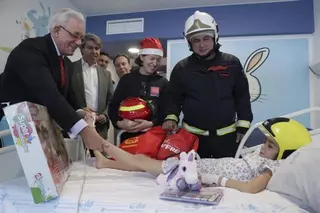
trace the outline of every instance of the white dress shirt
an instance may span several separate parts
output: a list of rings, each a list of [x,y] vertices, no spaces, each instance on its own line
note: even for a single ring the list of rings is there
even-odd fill
[[[97,64],[95,64],[91,66],[82,59],[81,58],[82,63],[82,67],[84,84],[85,96],[87,107],[96,112],[98,111],[98,79],[97,68]]]
[[[87,125],[88,127],[88,125],[85,120],[82,119],[80,120],[71,128],[70,132],[68,132],[69,137],[72,139],[76,137]],[[53,38],[51,37],[57,52],[57,55],[60,56],[61,54]]]

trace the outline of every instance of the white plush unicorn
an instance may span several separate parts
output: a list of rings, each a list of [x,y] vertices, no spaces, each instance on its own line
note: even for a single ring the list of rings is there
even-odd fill
[[[200,158],[198,154],[193,150],[192,150],[188,153],[184,152],[180,153],[180,158],[179,163],[172,165],[168,172],[165,174],[161,174],[157,177],[157,181],[159,185],[164,186],[168,186],[173,189],[184,190],[188,190],[197,191],[201,189],[202,184],[200,180],[198,171],[197,170],[197,164],[196,160]]]

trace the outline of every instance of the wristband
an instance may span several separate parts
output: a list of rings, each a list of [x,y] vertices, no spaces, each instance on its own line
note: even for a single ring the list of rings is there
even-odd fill
[[[228,179],[229,178],[224,177],[221,179],[220,186],[225,187],[226,183]]]

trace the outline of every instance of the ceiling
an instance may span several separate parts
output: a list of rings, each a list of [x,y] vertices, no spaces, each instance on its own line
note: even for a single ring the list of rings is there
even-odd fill
[[[92,1],[84,0],[69,0],[72,4],[85,14],[89,16],[96,15],[114,14],[129,13],[145,11],[162,10],[170,9],[187,8],[195,7],[216,6],[224,5],[241,4],[263,3],[272,2],[277,2],[292,1],[290,0],[90,0]]]
[[[84,0],[70,0],[68,1],[77,8],[83,13],[88,16],[103,15],[114,14],[129,13],[146,11],[163,10],[169,9],[188,8],[196,7],[215,6],[241,4],[264,3],[273,2],[277,2],[292,1],[294,0],[90,0],[92,1]],[[134,58],[138,55],[127,52],[130,47],[139,47],[139,40],[128,40],[124,41],[119,41],[107,42],[103,44],[103,50],[109,53],[112,58],[119,53],[126,54],[130,57]],[[167,40],[161,40],[164,50],[164,54],[166,55]]]

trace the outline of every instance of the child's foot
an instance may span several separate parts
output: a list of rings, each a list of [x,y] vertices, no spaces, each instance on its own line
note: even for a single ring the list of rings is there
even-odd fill
[[[108,151],[109,147],[113,145],[113,144],[106,140],[105,140],[102,146],[103,152],[108,155],[109,155]]]
[[[107,164],[109,160],[106,158],[105,157],[102,153],[98,151],[94,151],[95,159],[95,166],[97,169],[106,168],[107,168],[107,165],[105,164]]]

